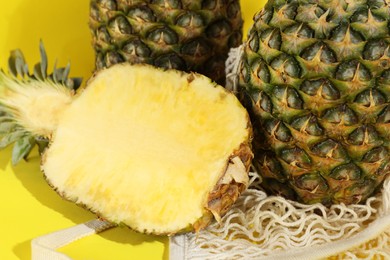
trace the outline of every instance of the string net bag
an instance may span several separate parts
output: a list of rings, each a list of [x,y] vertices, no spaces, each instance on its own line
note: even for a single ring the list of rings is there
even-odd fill
[[[220,223],[215,223],[196,234],[192,233],[176,236],[170,238],[170,260],[215,259],[300,259],[390,259],[390,179],[385,180],[381,192],[366,200],[365,204],[355,204],[349,205],[339,204],[326,207],[321,204],[306,205],[277,196],[268,196],[259,186],[262,178],[253,170],[250,174],[251,179],[249,187],[237,201],[235,205],[222,219]],[[232,91],[236,91],[239,62],[242,52],[242,46],[231,51],[227,64],[227,84]]]

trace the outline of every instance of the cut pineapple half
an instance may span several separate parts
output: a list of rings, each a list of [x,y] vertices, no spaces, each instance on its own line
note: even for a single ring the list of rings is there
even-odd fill
[[[42,158],[42,169],[48,182],[65,198],[83,206],[112,222],[126,225],[140,232],[159,234],[173,234],[181,231],[198,230],[208,225],[213,216],[218,218],[225,213],[248,184],[248,172],[252,154],[250,149],[251,129],[248,115],[234,95],[204,76],[171,70],[166,71],[146,65],[119,64],[100,72],[93,77],[83,91],[77,94],[71,103],[63,106],[64,110],[42,111],[54,115],[45,117],[57,123],[41,125],[56,126],[56,130],[46,136],[51,137],[50,144]],[[31,91],[38,89],[42,90],[42,97],[50,88],[29,88],[25,86],[20,90],[13,85],[13,89],[7,97],[17,101],[17,97],[23,90],[23,95],[29,97]],[[12,104],[12,111],[18,111],[18,104]],[[37,133],[46,132],[52,129],[37,129]],[[27,109],[33,114],[38,114],[32,107]],[[23,126],[23,118],[18,118],[19,124]],[[47,95],[59,100],[55,95]]]

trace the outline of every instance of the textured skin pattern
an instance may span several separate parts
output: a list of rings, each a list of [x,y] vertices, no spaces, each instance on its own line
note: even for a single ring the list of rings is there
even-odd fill
[[[389,46],[390,12],[388,0],[357,1],[319,0],[284,1],[277,0],[268,3],[264,9],[255,16],[254,21],[241,63],[239,84],[241,99],[250,112],[254,127],[255,166],[264,179],[263,186],[270,193],[278,194],[307,203],[321,202],[327,205],[335,203],[358,203],[363,201],[374,192],[390,172],[389,156],[390,122],[390,50]]]
[[[146,63],[165,68],[173,68],[185,71],[194,71],[205,75],[220,83],[224,82],[225,61],[230,48],[239,46],[242,41],[242,28],[243,24],[240,7],[238,0],[205,0],[201,1],[173,0],[92,0],[90,6],[90,26],[93,38],[93,44],[96,54],[96,66],[98,70],[116,63],[127,61],[133,63]]]

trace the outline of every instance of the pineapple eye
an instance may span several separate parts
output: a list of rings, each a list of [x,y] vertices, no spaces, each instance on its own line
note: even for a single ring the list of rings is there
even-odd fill
[[[301,70],[299,65],[297,61],[292,57],[284,54],[281,54],[281,55],[277,57],[273,60],[272,61],[270,65],[274,70],[278,71],[281,75],[283,77],[285,73],[290,77],[299,78]]]
[[[316,117],[315,117],[311,115],[307,115],[300,117],[296,118],[292,121],[291,126],[298,131],[304,132],[309,134],[310,135],[315,136],[319,136],[323,135],[323,130],[318,123]]]
[[[311,28],[304,24],[296,24],[286,28],[283,32],[288,35],[297,35],[297,37],[301,38],[305,38],[305,39],[314,37],[314,32]]]
[[[98,22],[102,22],[103,21],[103,17],[100,13],[100,12],[99,8],[95,2],[93,2],[92,4],[91,2],[90,9],[90,17],[94,20]]]
[[[211,50],[207,42],[200,38],[199,39],[195,39],[183,45],[181,51],[184,55],[188,55],[194,57],[202,57],[207,55],[210,54]]]
[[[261,33],[260,39],[264,42],[267,42],[270,48],[280,50],[281,44],[281,36],[279,30],[273,29],[268,29]]]
[[[350,60],[352,61],[347,61],[339,65],[336,72],[336,79],[344,81],[351,81],[356,77],[363,81],[368,81],[371,79],[371,75],[369,70],[362,64],[359,61],[355,60]]]
[[[241,78],[244,82],[245,83],[249,83],[249,82],[251,79],[251,71],[247,62],[243,62],[240,69],[240,80]]]
[[[348,158],[347,154],[341,145],[331,139],[326,140],[318,143],[311,148],[311,151],[318,156],[324,158],[328,158],[338,160],[348,160]]]
[[[377,123],[382,124],[386,124],[390,123],[390,108],[388,105],[380,114],[378,117],[377,122]]]
[[[264,123],[264,127],[268,134],[274,138],[280,141],[285,142],[289,142],[291,139],[292,138],[289,130],[280,120],[272,119],[273,120],[269,120]]]
[[[160,6],[164,8],[175,9],[180,9],[182,8],[181,1],[177,0],[152,0],[151,3],[152,4],[154,4]]]
[[[230,19],[234,19],[240,15],[241,11],[240,6],[238,1],[233,1],[235,2],[230,3],[227,8],[227,17]]]
[[[255,26],[258,30],[259,29],[262,27],[258,25],[268,24],[272,18],[273,15],[272,10],[266,9],[262,9],[261,11],[257,12],[254,16],[253,20],[257,22],[255,22]]]
[[[157,28],[153,30],[148,34],[147,38],[152,41],[159,44],[172,45],[177,43],[178,41],[178,37],[176,33],[171,29],[167,27],[163,27],[161,28]]]
[[[123,48],[122,49],[123,52],[127,54],[135,55],[138,57],[148,57],[151,55],[151,51],[148,47],[148,46],[138,39],[135,39],[125,44]]]
[[[105,9],[111,11],[115,11],[117,8],[116,1],[114,0],[101,0],[97,1],[97,2],[100,7],[100,8]]]
[[[272,111],[272,104],[271,100],[268,95],[263,92],[261,92],[258,103],[260,103],[260,107],[265,111],[269,113],[273,112]]]
[[[252,94],[257,96],[256,97],[252,99],[255,100],[259,107],[266,112],[271,113],[272,111],[272,104],[271,100],[268,95],[267,96],[264,92],[259,92],[261,93]]]
[[[206,33],[209,37],[214,38],[221,38],[225,37],[231,33],[232,31],[232,29],[230,25],[227,21],[223,20],[221,20],[212,24],[206,29]]]
[[[135,7],[130,9],[128,12],[127,16],[133,19],[137,20],[141,22],[152,22],[156,21],[156,18],[152,10],[149,8],[145,6],[138,6],[140,7]]]
[[[232,34],[229,39],[229,48],[233,48],[241,45],[242,40],[242,36],[243,37],[241,32],[236,32]]]
[[[298,11],[296,18],[297,21],[302,22],[306,22],[304,23],[311,22],[315,22],[326,12],[321,7],[316,4],[306,4],[298,7]]]
[[[283,169],[280,163],[275,157],[274,155],[267,153],[260,153],[258,159],[257,157],[254,161],[255,167],[258,169],[265,169],[267,172],[267,177],[275,178],[279,181],[281,182],[285,182],[286,180],[285,173],[284,175]]]
[[[252,63],[251,68],[254,73],[252,74],[256,75],[257,79],[258,79],[263,82],[268,83],[270,82],[271,75],[270,74],[268,67],[265,62],[261,59],[257,59]]]
[[[291,108],[298,109],[302,109],[303,107],[303,102],[300,97],[297,91],[292,88],[284,86],[276,86],[274,89],[273,94],[280,102],[286,105]]]
[[[104,44],[106,44],[110,43],[111,39],[111,37],[106,27],[104,25],[97,30],[97,34],[96,37],[98,42],[101,48]]]
[[[390,70],[385,70],[379,78],[379,83],[386,85],[390,85]]]
[[[382,161],[390,159],[389,158],[389,153],[385,148],[381,146],[373,149],[364,155],[362,162],[373,163]]]
[[[326,110],[326,111],[323,117],[324,120],[334,124],[341,124],[347,126],[351,126],[357,124],[359,121],[357,116],[354,111],[347,106],[345,105],[346,106],[342,106]]]
[[[257,32],[253,32],[251,35],[249,40],[248,41],[248,45],[249,47],[252,51],[257,53],[259,49],[259,38],[257,34]]]
[[[186,69],[186,66],[184,61],[175,53],[167,53],[169,54],[165,54],[155,59],[154,64],[155,66],[168,69],[178,69],[182,68]]]
[[[337,61],[336,57],[332,50],[325,44],[321,42],[318,42],[307,48],[303,51],[301,55],[303,59],[307,60],[311,60],[315,59],[318,54],[320,55],[320,61],[327,64],[334,63]]]
[[[385,55],[390,55],[389,51],[390,47],[384,40],[375,40],[367,43],[363,52],[363,58],[366,60],[377,60],[384,56]],[[385,52],[387,51],[388,53]]]
[[[294,178],[294,182],[297,188],[307,191],[314,194],[319,194],[328,192],[329,189],[324,179],[321,175],[320,173],[316,172],[317,173],[313,173],[303,174],[299,176]]]
[[[343,42],[346,37],[350,37],[350,41],[355,44],[360,43],[364,41],[364,38],[357,32],[351,28],[350,28],[349,24],[341,24],[341,25],[337,27],[332,31],[330,39],[332,41],[339,42]]]
[[[285,3],[283,3],[278,7],[275,8],[275,13],[276,11],[277,15],[281,15],[286,19],[294,20],[297,14],[297,5],[294,3],[287,3],[287,4],[283,1]]]
[[[355,99],[354,102],[362,105],[366,107],[380,106],[381,105],[386,103],[386,98],[382,93],[375,89],[368,89],[358,94]]]
[[[351,18],[351,22],[358,23],[367,23],[369,20],[369,12],[372,12],[368,10],[370,9],[360,9],[360,10],[355,12],[352,16]],[[385,20],[381,17],[377,16],[376,15],[371,13],[370,15],[373,17],[376,22],[381,22]]]
[[[106,54],[105,61],[105,65],[109,67],[115,64],[121,63],[125,61],[124,60],[122,56],[119,53],[115,52],[109,52]]]
[[[202,9],[213,10],[217,7],[217,2],[219,1],[215,0],[204,0],[202,3]]]
[[[388,18],[389,14],[388,11],[389,7],[386,7],[387,11],[382,11],[376,12],[376,10],[366,9],[360,10],[355,13],[351,18],[352,21],[351,26],[356,30],[360,32],[366,39],[381,38],[387,38],[389,30],[388,25]]]
[[[338,100],[340,97],[340,93],[338,89],[334,87],[332,83],[327,79],[315,79],[313,80],[305,80],[302,84],[300,88],[300,90],[307,94],[311,96],[320,95],[325,99],[330,100]]]
[[[132,33],[132,29],[130,24],[127,19],[123,16],[117,16],[116,18],[110,21],[108,27],[111,32],[116,33],[124,35],[128,35]]]
[[[389,160],[385,160],[385,162],[379,167],[375,173],[376,176],[387,176],[390,170],[390,164]]]
[[[103,69],[105,66],[104,55],[100,53],[96,56],[95,61],[95,65],[98,70]]]
[[[366,126],[364,125],[354,130],[348,137],[348,142],[353,145],[365,145],[374,144],[380,142],[378,133],[377,132],[374,127],[370,126]]]
[[[188,12],[184,13],[177,18],[176,25],[181,26],[179,27],[194,28],[198,28],[204,26],[205,22],[204,24],[203,18],[200,15],[193,12]]]
[[[320,17],[325,13],[325,10],[322,8],[317,4],[306,4],[298,7],[298,13],[296,19],[296,20],[300,22],[307,23],[317,22]]]
[[[368,5],[372,8],[376,9],[386,6],[386,5],[385,1],[381,0],[368,0]]]
[[[343,165],[337,167],[333,169],[329,176],[333,179],[343,181],[359,180],[361,177],[361,170],[359,167],[352,163],[347,164]],[[342,183],[337,183],[340,184]]]
[[[290,165],[295,166],[301,168],[310,168],[311,164],[312,164],[310,158],[304,150],[300,148],[296,147],[295,148],[285,149],[282,151],[280,156],[282,160],[289,164]]]
[[[345,198],[350,200],[349,203],[353,203],[357,204],[357,203],[361,202],[362,198],[364,198],[368,196],[372,191],[376,185],[375,181],[373,180],[368,179],[364,179],[364,181],[355,183],[352,186],[345,190]]]

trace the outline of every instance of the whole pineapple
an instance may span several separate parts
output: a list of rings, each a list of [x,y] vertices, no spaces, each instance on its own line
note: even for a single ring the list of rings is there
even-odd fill
[[[184,71],[195,71],[203,74],[220,83],[224,81],[225,61],[230,48],[239,46],[242,41],[242,21],[239,0],[95,0],[91,0],[90,7],[90,26],[93,37],[93,44],[96,54],[96,66],[97,70],[125,61],[132,63],[146,63],[165,68],[172,68]]]
[[[307,203],[320,202],[327,205],[338,203],[358,203],[363,201],[377,190],[390,171],[390,36],[390,2],[386,0],[271,0],[254,18],[254,24],[249,34],[240,65],[239,89],[241,99],[250,112],[254,130],[255,166],[263,178],[263,186],[268,192],[281,195]]]

